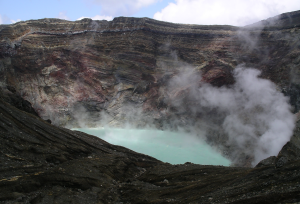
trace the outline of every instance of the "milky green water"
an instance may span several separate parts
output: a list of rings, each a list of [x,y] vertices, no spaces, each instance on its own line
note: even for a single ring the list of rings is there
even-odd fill
[[[191,162],[196,164],[211,165],[221,165],[228,166],[230,165],[230,161],[222,156],[222,155],[213,149],[202,140],[194,136],[183,133],[178,133],[167,131],[139,129],[128,129],[106,128],[80,128],[73,130],[78,130],[98,137],[112,144],[126,147],[137,152],[151,156],[159,160],[173,164],[182,164],[186,162]]]

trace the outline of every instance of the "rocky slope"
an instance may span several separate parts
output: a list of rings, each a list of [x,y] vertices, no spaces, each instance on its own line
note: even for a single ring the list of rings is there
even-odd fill
[[[295,203],[300,202],[300,148],[300,123],[299,121],[293,138],[294,142],[292,146],[288,143],[282,150],[277,157],[271,157],[259,163],[256,168],[248,168],[198,165],[187,163],[180,165],[171,165],[142,154],[137,153],[123,147],[112,145],[96,137],[79,132],[53,126],[40,118],[27,112],[15,108],[3,100],[2,93],[0,103],[0,203],[103,203],[273,203]]]

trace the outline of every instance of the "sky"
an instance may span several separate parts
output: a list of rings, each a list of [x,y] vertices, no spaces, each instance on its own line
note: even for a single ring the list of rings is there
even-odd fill
[[[130,17],[146,17],[158,20],[176,23],[208,25],[224,25],[245,26],[277,15],[282,13],[300,10],[300,0],[210,0],[0,0],[0,24],[9,24],[32,19],[53,18],[58,18],[72,21],[79,20],[85,17],[95,20],[111,20],[115,17],[123,16]]]

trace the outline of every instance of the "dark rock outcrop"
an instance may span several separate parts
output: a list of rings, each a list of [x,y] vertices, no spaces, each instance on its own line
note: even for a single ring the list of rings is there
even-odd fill
[[[265,159],[259,162],[256,166],[257,167],[268,166],[273,165],[277,168],[279,168],[283,166],[287,163],[296,161],[300,159],[300,125],[299,114],[298,112],[298,116],[294,133],[289,142],[286,143],[278,154],[276,158],[276,156],[272,156]]]
[[[19,93],[17,93],[15,88],[11,86],[7,86],[6,89],[0,87],[0,96],[1,100],[2,100],[17,108],[21,110],[32,114],[36,116],[38,116],[37,112],[35,111],[30,102],[22,98]]]
[[[286,163],[292,161],[296,161],[300,159],[300,121],[298,117],[298,120],[296,124],[296,127],[294,131],[294,135],[291,138],[290,142],[289,142],[285,145],[283,147],[279,153],[275,161],[276,166],[279,167],[283,166]]]

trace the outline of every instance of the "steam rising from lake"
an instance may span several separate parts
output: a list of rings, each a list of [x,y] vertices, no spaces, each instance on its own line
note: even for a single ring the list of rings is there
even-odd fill
[[[233,163],[239,165],[239,162],[249,158],[253,166],[263,159],[272,156],[276,156],[280,150],[291,138],[295,124],[295,119],[292,113],[288,98],[278,91],[276,85],[269,80],[260,78],[260,71],[252,68],[245,68],[240,66],[233,70],[234,84],[220,87],[216,87],[204,82],[198,70],[193,67],[183,67],[173,74],[165,87],[159,87],[166,105],[165,109],[161,109],[157,112],[148,113],[143,111],[143,103],[139,104],[124,104],[118,108],[116,114],[112,115],[102,113],[99,122],[99,127],[104,126],[110,127],[115,126],[109,121],[118,121],[123,122],[124,127],[134,128],[137,127],[143,127],[156,128],[157,122],[153,115],[158,115],[162,120],[159,128],[165,130],[173,130],[183,129],[190,134],[184,134],[178,140],[176,133],[172,136],[174,140],[164,137],[160,138],[161,135],[158,130],[152,137],[135,136],[137,132],[133,133],[124,130],[123,134],[112,131],[105,130],[101,137],[106,140],[123,146],[131,140],[137,143],[148,143],[152,146],[151,150],[155,150],[155,146],[169,145],[169,149],[183,147],[177,146],[181,143],[188,149],[195,149],[194,143],[189,141],[194,141],[195,136],[220,150],[225,155],[226,153]],[[198,152],[199,156],[194,154],[181,161],[184,162],[190,161],[200,163],[192,159],[205,156],[200,156],[202,153]],[[143,152],[157,158],[161,158],[150,152]],[[82,112],[77,110],[77,115],[82,118]],[[114,120],[116,116],[123,120]],[[171,147],[175,141],[177,141],[175,147]],[[175,157],[179,156],[174,153],[170,153]],[[200,144],[197,147],[202,148]],[[148,135],[145,131],[143,134]]]
[[[193,69],[186,69],[172,79],[169,85],[170,92],[178,90],[181,92],[185,91],[184,97],[176,97],[169,102],[181,112],[189,112],[195,115],[201,114],[203,118],[214,118],[215,120],[207,120],[207,126],[212,126],[213,121],[219,121],[216,127],[212,128],[223,134],[223,138],[228,137],[224,144],[236,148],[237,152],[232,152],[231,158],[234,159],[241,151],[247,155],[251,155],[254,159],[252,165],[256,165],[259,161],[268,157],[277,155],[284,144],[289,141],[292,135],[295,121],[294,116],[291,112],[291,107],[288,101],[289,99],[276,89],[276,85],[269,80],[260,78],[260,71],[255,69],[250,68],[236,67],[233,72],[235,82],[232,86],[215,87],[207,83],[199,84],[201,80],[201,76],[197,75]],[[187,101],[196,101],[197,103],[186,105]],[[213,115],[209,114],[211,110],[215,111]],[[209,133],[205,137],[210,138]]]

